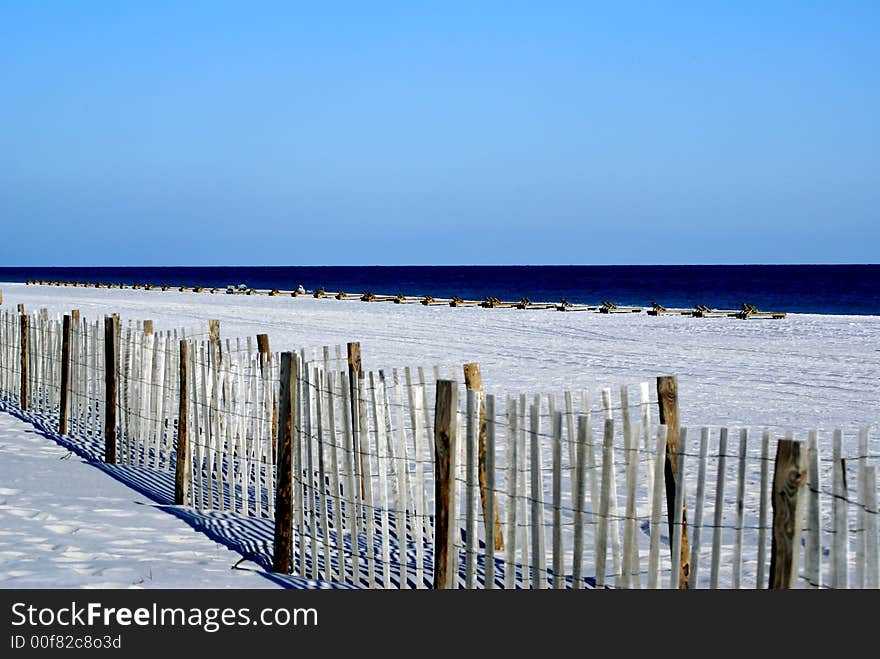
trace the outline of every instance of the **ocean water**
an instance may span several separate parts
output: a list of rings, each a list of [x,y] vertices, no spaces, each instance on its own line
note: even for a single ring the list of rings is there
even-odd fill
[[[738,309],[745,301],[762,310],[810,313],[880,315],[880,264],[860,265],[765,265],[573,266],[231,266],[205,267],[0,267],[0,281],[55,280],[217,287],[242,283],[257,288],[293,289],[300,283],[309,291],[319,288],[334,292],[421,295],[483,300],[487,295],[514,302],[526,296],[534,302],[567,299],[574,303],[598,304],[607,299],[619,305],[649,305],[655,301],[667,307],[690,307],[700,304],[715,308]]]

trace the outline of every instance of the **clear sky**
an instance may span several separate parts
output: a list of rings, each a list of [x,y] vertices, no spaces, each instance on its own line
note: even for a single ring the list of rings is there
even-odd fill
[[[679,263],[880,262],[880,2],[865,2],[394,2],[124,2],[0,1],[0,265]]]

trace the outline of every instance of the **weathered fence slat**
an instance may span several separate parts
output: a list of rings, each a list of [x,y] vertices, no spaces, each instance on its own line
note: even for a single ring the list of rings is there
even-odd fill
[[[740,434],[738,472],[736,503],[736,514],[733,557],[733,574],[732,585],[733,589],[740,589],[742,578],[742,554],[745,501],[745,489],[748,440],[748,429],[742,428]]]
[[[496,475],[496,421],[495,416],[496,412],[494,395],[487,395],[485,401],[486,426],[485,464],[486,490],[487,494],[486,503],[486,520],[499,520],[498,524],[486,523],[485,562],[485,589],[495,589],[495,570],[496,532],[503,540],[503,528],[500,523],[500,514],[497,509],[497,499],[495,491]],[[500,549],[503,550],[503,542]]]
[[[552,460],[552,492],[553,518],[552,551],[553,578],[552,585],[554,589],[561,589],[565,587],[564,567],[564,558],[562,542],[562,429],[563,417],[561,411],[556,411],[552,417],[552,436],[551,440]]]
[[[505,589],[514,589],[516,585],[516,562],[518,489],[522,489],[517,477],[519,471],[518,467],[519,457],[518,452],[517,403],[512,397],[507,400],[506,410],[507,414],[507,436],[506,473],[505,486],[507,494],[506,510],[507,538],[505,549],[505,564],[504,585]]]
[[[602,484],[599,507],[599,523],[596,556],[596,584],[598,588],[603,588],[606,584],[609,519],[610,503],[611,473],[613,469],[613,447],[614,427],[612,419],[606,418],[604,423],[602,473]]]
[[[574,589],[583,589],[584,535],[584,500],[585,494],[587,438],[587,416],[578,416],[577,425],[576,478],[574,482],[577,484],[575,489],[573,506],[575,518],[572,577]]]
[[[540,431],[540,407],[534,404],[530,408],[530,472],[531,494],[530,498],[531,506],[530,516],[531,526],[532,579],[535,589],[545,589],[547,581],[546,566],[546,559],[543,549],[544,520],[543,489]]]
[[[465,507],[466,539],[466,588],[473,589],[476,585],[477,547],[477,537],[476,500],[478,485],[478,461],[480,424],[479,415],[479,393],[473,389],[467,389],[466,412],[467,417],[466,434],[466,486]]]
[[[721,555],[721,547],[724,501],[724,494],[726,475],[726,463],[728,443],[728,428],[721,428],[720,432],[714,512],[713,527],[713,536],[710,581],[710,589],[717,589],[719,585],[719,578]]]
[[[682,544],[687,541],[683,533],[684,517],[685,481],[686,436],[687,428],[680,428],[679,452],[676,456],[676,493],[674,501],[675,512],[671,548],[671,564],[670,589],[681,588],[681,578],[687,579],[688,575],[680,576],[680,571],[687,568],[687,564],[683,566],[680,560],[682,553]]]
[[[807,454],[807,484],[808,488],[807,497],[806,539],[805,552],[805,575],[808,586],[812,588],[821,588],[822,582],[821,560],[822,556],[822,528],[820,492],[820,478],[818,444],[817,432],[813,430],[808,433]]]
[[[654,459],[653,489],[651,495],[651,511],[649,557],[648,584],[648,589],[657,589],[659,585],[659,565],[663,498],[663,474],[667,445],[668,427],[660,423],[657,432],[657,437],[655,446]]]
[[[835,430],[833,434],[832,481],[832,525],[833,531],[830,587],[834,589],[845,589],[848,585],[848,570],[849,562],[847,492],[846,473],[846,465],[842,455],[842,434],[840,430]]]
[[[693,535],[690,555],[691,561],[689,579],[689,588],[694,589],[698,588],[700,557],[702,541],[702,529],[704,510],[708,447],[710,429],[704,426],[701,430],[700,447],[698,461],[698,477],[696,494],[695,513],[693,524]]]
[[[865,466],[865,533],[866,541],[865,556],[865,587],[869,589],[880,589],[880,555],[878,555],[878,514],[876,466]]]
[[[857,480],[857,500],[859,505],[856,510],[856,534],[855,538],[856,550],[855,573],[853,587],[859,589],[865,588],[866,534],[866,496],[865,471],[867,467],[868,445],[868,427],[860,429],[858,439]]]

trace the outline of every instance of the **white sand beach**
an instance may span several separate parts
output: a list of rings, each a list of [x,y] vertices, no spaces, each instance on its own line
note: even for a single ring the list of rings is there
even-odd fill
[[[89,319],[119,312],[122,321],[152,319],[157,331],[198,325],[210,319],[220,319],[222,336],[234,339],[267,332],[273,352],[361,341],[365,369],[389,369],[406,366],[439,367],[460,380],[462,363],[479,362],[486,390],[503,398],[510,394],[556,394],[587,389],[596,406],[601,388],[633,385],[630,396],[638,396],[638,384],[647,381],[652,388],[657,375],[674,375],[678,378],[682,425],[689,427],[692,448],[702,427],[710,427],[714,447],[719,426],[730,428],[732,443],[739,428],[750,428],[755,438],[766,429],[779,438],[790,432],[802,440],[810,429],[819,431],[820,451],[829,455],[832,429],[843,430],[843,456],[857,456],[857,432],[869,428],[869,454],[876,457],[880,379],[880,317],[791,314],[784,320],[741,320],[730,318],[652,317],[642,314],[561,313],[551,310],[530,310],[433,307],[325,299],[235,295],[183,292],[34,286],[1,283],[4,309],[12,309],[21,302],[29,312],[45,307],[52,316],[77,309]],[[228,572],[230,552],[218,545],[216,558],[176,585],[243,585],[248,580],[217,569],[220,562]],[[45,481],[34,480],[30,486],[2,484],[13,516],[28,507],[18,499],[37,496]],[[51,582],[53,576],[31,580],[16,563],[16,549],[0,550],[0,556],[7,564],[7,583],[37,585]],[[64,577],[68,584],[110,583],[119,587],[133,585],[140,577],[128,568],[113,582],[97,580],[93,573]],[[754,579],[756,532],[747,529],[744,535],[743,579]],[[753,491],[759,470],[753,464],[747,473],[746,512],[756,517],[758,500]],[[17,433],[27,428],[17,420],[4,426],[5,448],[0,448],[4,464],[19,469],[6,457]],[[48,438],[30,437],[52,456],[59,451]],[[152,517],[137,519],[137,526],[145,528],[155,524]],[[693,473],[687,480],[689,501],[695,496]],[[53,558],[54,543],[37,544]],[[726,563],[721,583],[729,585],[732,579]],[[750,444],[750,457],[757,458],[758,441]],[[725,557],[729,558],[729,531],[725,531]],[[172,538],[173,534],[155,532],[147,537]],[[709,461],[709,481],[713,482],[715,461]],[[823,522],[827,527],[829,511],[823,511]],[[731,460],[728,477],[736,475]],[[176,581],[168,572],[166,585]],[[93,478],[108,478],[95,470]]]

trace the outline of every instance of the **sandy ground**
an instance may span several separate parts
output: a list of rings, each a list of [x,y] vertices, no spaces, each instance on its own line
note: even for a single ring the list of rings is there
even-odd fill
[[[180,519],[160,509],[154,503],[36,431],[31,425],[7,414],[0,414],[0,588],[258,588],[277,587],[276,583],[262,576],[262,570],[247,562],[234,569],[230,569],[242,556],[207,538]]]
[[[0,284],[6,309],[20,302],[30,309],[45,307],[53,314],[77,308],[90,317],[118,311],[124,319],[153,319],[157,330],[191,325],[211,318],[219,319],[224,338],[269,333],[273,351],[361,341],[365,368],[438,365],[459,374],[461,363],[479,361],[488,391],[501,395],[587,389],[595,396],[601,387],[634,384],[666,374],[678,375],[682,418],[685,425],[734,426],[793,430],[877,427],[880,395],[880,316],[791,315],[784,320],[699,319],[673,316],[651,317],[647,315],[436,307],[282,297],[248,296],[170,291],[117,290]]]
[[[665,373],[678,376],[682,423],[689,427],[690,450],[695,453],[702,425],[711,427],[710,455],[716,452],[719,425],[730,427],[731,451],[735,451],[739,427],[753,429],[744,505],[748,521],[757,518],[758,436],[766,428],[777,438],[791,430],[802,440],[810,428],[819,430],[820,453],[830,459],[831,429],[843,428],[844,457],[855,458],[858,428],[870,428],[869,454],[876,455],[880,380],[880,316],[789,315],[785,320],[694,319],[686,317],[479,309],[259,296],[245,296],[171,291],[115,290],[0,284],[7,310],[22,302],[29,311],[43,307],[57,315],[75,308],[92,318],[116,311],[126,319],[152,319],[157,330],[197,325],[209,319],[220,319],[223,337],[244,337],[268,332],[273,350],[288,350],[361,341],[366,369],[440,365],[442,374],[461,374],[461,363],[479,361],[487,391],[500,395],[554,393],[560,401],[563,390],[588,390],[597,408],[601,387],[629,386],[631,403],[638,401],[638,384]],[[179,575],[174,564],[150,557],[166,549],[146,550],[139,565],[123,551],[122,572],[109,582],[119,586],[142,585],[164,579],[165,585],[202,585],[220,574],[212,585],[252,585],[229,569],[237,555],[203,537],[213,561],[191,574],[188,560],[182,560]],[[66,573],[46,576],[46,584],[56,578],[74,584],[108,583],[101,574],[91,577],[90,568],[118,537],[110,532],[90,548],[80,549],[71,541],[82,532],[67,513],[57,516],[65,532],[50,545],[51,529],[35,526],[21,536],[34,539],[53,561],[71,547],[80,552],[82,576]],[[49,444],[40,450],[61,452],[43,465],[46,481],[35,480],[32,489],[7,483],[19,473],[40,473],[41,465],[15,465],[2,482],[4,497],[18,521],[51,509],[51,501],[36,501],[52,488],[52,473],[64,451]],[[20,538],[0,553],[9,578],[38,585],[42,575],[23,574]],[[744,535],[743,579],[749,584],[756,573],[756,531],[748,528]],[[730,585],[731,501],[725,504],[721,583]],[[693,502],[696,460],[689,461],[688,500]],[[735,461],[728,461],[728,499],[734,495]],[[104,486],[124,489],[117,495],[129,502],[137,497],[113,480]],[[143,531],[151,538],[174,544],[173,535]],[[182,525],[182,537],[197,535],[177,519],[156,522]],[[108,513],[94,523],[112,529],[114,516]],[[133,529],[152,526],[140,516],[130,521]],[[708,483],[715,483],[715,459],[709,461]],[[28,426],[19,423],[10,438],[28,433]],[[829,509],[822,512],[826,551]],[[145,505],[129,504],[142,512],[162,516]],[[711,523],[709,503],[703,523]],[[54,524],[48,517],[33,524]],[[121,546],[133,552],[138,543]],[[95,470],[94,478],[110,480]]]

